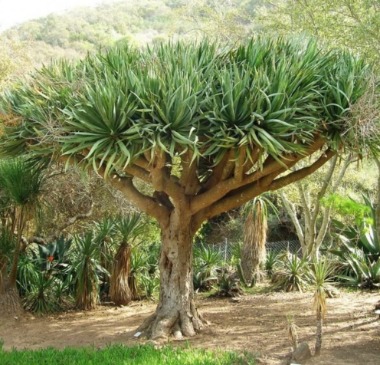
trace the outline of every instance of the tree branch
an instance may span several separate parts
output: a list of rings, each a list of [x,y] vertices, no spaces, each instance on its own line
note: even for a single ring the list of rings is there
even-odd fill
[[[277,190],[291,183],[299,180],[311,174],[328,161],[337,153],[331,150],[327,150],[326,152],[322,154],[318,160],[311,165],[305,168],[300,169],[285,176],[277,179],[272,183],[269,190],[272,191]]]

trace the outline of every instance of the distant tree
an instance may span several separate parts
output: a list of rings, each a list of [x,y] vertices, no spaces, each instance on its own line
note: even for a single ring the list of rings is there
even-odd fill
[[[326,52],[318,48],[314,42],[303,44],[282,40],[257,39],[235,48],[223,48],[208,42],[197,44],[165,44],[140,51],[129,48],[111,50],[106,53],[88,57],[77,65],[61,62],[39,70],[29,84],[21,84],[3,96],[1,118],[6,129],[1,142],[1,153],[9,155],[28,153],[46,155],[93,169],[128,198],[137,207],[157,220],[161,228],[160,297],[156,312],[141,328],[150,338],[193,336],[205,323],[195,307],[192,285],[192,243],[194,235],[204,221],[243,204],[266,191],[276,190],[309,175],[345,149],[364,154],[368,148],[378,149],[379,134],[366,135],[367,127],[375,121],[369,120],[364,124],[352,116],[351,110],[365,95],[370,71],[362,61],[346,53]],[[145,188],[137,184],[136,179],[145,182]],[[296,164],[302,160],[306,162],[302,167]]]
[[[287,195],[285,191],[281,191],[280,194],[283,204],[283,206],[294,226],[301,245],[302,253],[305,258],[312,258],[317,259],[319,255],[319,250],[326,236],[331,222],[332,204],[322,204],[322,200],[328,194],[332,194],[336,192],[340,184],[349,165],[353,160],[350,156],[345,159],[339,169],[337,169],[338,156],[334,156],[329,162],[328,170],[323,174],[319,174],[318,181],[300,181],[295,183],[299,204],[295,204]],[[298,214],[299,208],[301,208],[302,216],[301,220]]]
[[[368,59],[378,63],[380,52],[380,0],[315,0],[311,1],[299,0],[273,0],[263,5],[257,13],[256,21],[265,32],[280,34],[302,34],[311,35],[320,39],[335,47],[347,47],[359,53]]]

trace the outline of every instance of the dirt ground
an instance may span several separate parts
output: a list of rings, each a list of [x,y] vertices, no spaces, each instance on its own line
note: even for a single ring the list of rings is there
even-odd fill
[[[228,349],[253,352],[258,356],[260,364],[285,364],[291,347],[286,331],[287,315],[293,316],[298,328],[300,341],[307,341],[313,350],[314,344],[315,319],[312,307],[312,293],[270,293],[268,294],[244,295],[237,303],[227,298],[198,298],[199,311],[212,323],[200,334],[186,342],[195,347],[204,347],[212,349]],[[145,342],[133,337],[137,327],[155,308],[154,303],[142,302],[135,302],[130,306],[120,308],[108,307],[99,307],[96,311],[86,312],[70,312],[53,316],[35,317],[28,315],[21,318],[6,321],[0,317],[0,337],[4,342],[4,349],[21,348],[33,349],[50,347],[61,348],[68,346],[89,346],[101,347],[108,344],[119,343],[130,345]],[[380,365],[380,319],[373,312],[375,303],[380,299],[380,293],[341,293],[340,297],[328,299],[328,313],[325,321],[322,353],[320,357],[309,360],[307,364],[315,365],[320,364],[349,365],[353,364]]]

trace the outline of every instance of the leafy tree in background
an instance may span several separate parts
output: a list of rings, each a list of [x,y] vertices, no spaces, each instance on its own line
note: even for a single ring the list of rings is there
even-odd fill
[[[262,6],[257,12],[256,22],[263,32],[268,33],[292,35],[297,34],[311,35],[334,47],[343,47],[351,49],[372,63],[378,75],[380,64],[380,0],[316,0],[312,1],[296,0],[275,0]],[[358,112],[362,115],[361,118],[380,119],[379,92],[378,88],[374,86],[371,97],[367,98],[367,102],[358,105]],[[380,181],[379,177],[378,182],[377,211],[377,222],[380,222]],[[377,156],[372,156],[377,166],[380,174],[380,161]],[[380,235],[380,223],[378,223],[377,231]],[[374,134],[379,133],[375,126]],[[379,81],[372,80],[375,85]]]
[[[266,191],[276,190],[310,174],[347,148],[363,154],[369,148],[378,148],[379,134],[366,135],[367,128],[373,121],[367,119],[365,124],[352,116],[351,109],[366,96],[369,69],[363,62],[346,53],[321,51],[314,42],[301,44],[283,40],[258,39],[235,48],[222,48],[208,42],[197,44],[165,44],[141,51],[126,47],[89,57],[75,65],[64,62],[56,63],[37,72],[29,84],[21,84],[3,95],[1,120],[7,129],[1,141],[1,153],[9,155],[28,153],[62,159],[94,170],[122,193],[137,207],[157,220],[161,228],[160,297],[156,312],[140,327],[151,338],[192,336],[203,327],[204,321],[195,308],[192,285],[192,243],[194,235],[204,221],[230,209],[238,207]],[[138,180],[145,182],[151,189],[141,188]],[[296,165],[301,161],[306,161],[303,166]]]
[[[294,203],[283,189],[280,193],[281,198],[285,210],[290,218],[296,230],[296,233],[301,245],[302,253],[304,258],[309,258],[318,259],[319,255],[319,250],[326,236],[331,222],[332,208],[332,204],[322,204],[321,200],[327,196],[325,195],[335,193],[341,183],[346,171],[353,159],[350,157],[346,157],[338,169],[338,156],[334,156],[329,162],[327,171],[323,175],[320,171],[320,178],[315,179],[318,181],[300,181],[295,184],[299,201],[299,205]],[[302,210],[303,220],[299,219],[298,212],[300,206]]]
[[[258,10],[256,21],[260,25],[261,29],[267,33],[286,34],[304,34],[314,36],[322,40],[335,47],[347,47],[359,53],[367,59],[378,63],[380,51],[380,0],[315,0],[311,1],[299,0],[276,0],[268,2]]]

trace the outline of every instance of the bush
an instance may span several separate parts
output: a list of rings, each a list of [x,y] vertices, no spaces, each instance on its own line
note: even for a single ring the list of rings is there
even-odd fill
[[[278,263],[274,266],[275,270],[273,274],[271,279],[276,289],[288,291],[303,291],[308,285],[308,276],[309,264],[307,260],[299,257],[295,254],[293,254],[288,251],[280,255]]]

